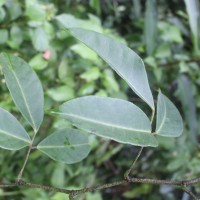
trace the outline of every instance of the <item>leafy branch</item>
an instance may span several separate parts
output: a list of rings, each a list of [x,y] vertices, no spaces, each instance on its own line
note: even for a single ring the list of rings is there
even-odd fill
[[[15,183],[0,185],[1,188],[16,187],[24,187],[39,188],[45,190],[64,193],[69,195],[70,199],[74,199],[74,197],[81,194],[132,183],[141,183],[163,185],[172,185],[177,187],[188,193],[193,199],[199,199],[187,187],[190,185],[200,182],[200,178],[179,181],[142,178],[131,177],[130,174],[141,154],[145,146],[158,147],[158,142],[155,135],[159,135],[163,137],[179,137],[183,131],[183,122],[180,113],[173,103],[163,94],[159,91],[157,100],[156,117],[156,125],[155,132],[152,131],[152,124],[155,113],[155,104],[148,80],[144,64],[142,60],[138,55],[125,45],[105,35],[80,28],[72,28],[66,27],[72,35],[93,50],[115,70],[126,82],[130,87],[152,110],[152,116],[150,120],[144,111],[134,104],[125,100],[107,97],[93,96],[87,96],[74,99],[66,102],[61,105],[58,112],[54,112],[54,115],[67,120],[77,128],[68,128],[58,129],[38,144],[37,147],[33,146],[34,139],[43,121],[44,113],[44,97],[42,87],[38,78],[34,71],[25,61],[18,57],[4,53],[0,54],[0,62],[5,78],[7,86],[11,93],[12,98],[22,115],[34,130],[34,135],[31,141],[28,133],[13,115],[0,107],[0,136],[4,138],[0,143],[0,147],[10,150],[18,150],[28,146],[28,151],[19,174]],[[54,160],[68,164],[72,164],[78,162],[87,157],[90,151],[89,139],[86,132],[95,134],[97,136],[116,141],[120,143],[134,145],[141,147],[134,161],[121,180],[93,187],[87,187],[77,190],[69,190],[38,184],[23,181],[22,176],[30,154],[32,149],[37,149]],[[66,15],[64,19],[59,17],[57,20],[68,26]]]

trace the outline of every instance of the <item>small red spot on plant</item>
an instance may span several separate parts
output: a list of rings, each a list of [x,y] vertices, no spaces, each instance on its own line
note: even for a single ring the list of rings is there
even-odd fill
[[[47,60],[49,60],[51,57],[51,52],[48,50],[46,50],[43,54],[43,58]]]

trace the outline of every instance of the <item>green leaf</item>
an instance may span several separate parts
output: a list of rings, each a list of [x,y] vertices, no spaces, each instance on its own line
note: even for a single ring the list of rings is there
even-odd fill
[[[157,22],[157,11],[156,0],[148,0],[147,2],[146,0],[146,4],[145,21],[145,37],[146,47],[148,55],[152,55],[155,49],[156,44]]]
[[[119,92],[120,88],[119,90],[119,85],[115,78],[113,71],[110,69],[105,69],[102,75],[103,75],[103,84],[106,89],[106,91],[113,93],[112,92],[112,91],[117,92]]]
[[[192,32],[194,48],[195,51],[199,51],[200,49],[200,4],[198,0],[185,0],[186,8],[187,12],[189,16],[189,18],[190,28]]]
[[[65,101],[75,98],[75,96],[73,88],[72,88],[68,86],[58,86],[60,87],[55,87],[47,90],[47,94],[54,100],[59,102],[60,101]]]
[[[181,116],[178,110],[170,100],[160,92],[159,93],[158,97],[157,110],[157,114],[156,131],[155,133],[162,136],[171,137],[177,137],[181,135],[183,131],[183,124]]]
[[[45,21],[44,26],[43,26],[49,40],[52,39],[56,38],[55,37],[55,32],[53,24],[48,22],[49,21]]]
[[[95,10],[98,15],[100,15],[101,9],[101,5],[100,0],[90,0],[89,3],[90,6]]]
[[[87,135],[83,132],[74,129],[67,128],[65,129],[58,130],[43,140],[37,147],[40,151],[44,153],[54,160],[62,162],[69,164],[72,164],[78,162],[82,160],[86,157],[88,156],[90,149]]]
[[[60,80],[64,81],[69,75],[70,73],[70,78],[73,78],[73,74],[72,70],[73,71],[69,66],[68,64],[68,60],[64,58],[65,59],[62,59],[58,67],[58,76]],[[71,73],[72,71],[72,75]]]
[[[137,19],[141,17],[141,10],[142,4],[141,6],[142,2],[139,0],[133,0],[133,12],[134,14]]]
[[[29,136],[25,130],[22,126],[13,115],[8,112],[0,107],[0,147],[5,149],[12,150],[17,150],[29,145],[31,141]]]
[[[1,23],[4,19],[6,15],[6,13],[3,7],[0,7],[0,21]]]
[[[78,94],[78,95],[82,96],[89,95],[93,93],[94,93],[95,89],[95,83],[91,82],[89,82],[84,84],[83,84],[81,88],[79,89]]]
[[[184,109],[183,108],[185,118],[188,123],[190,133],[189,136],[194,143],[198,142],[197,141],[196,136],[197,138],[198,132],[198,120],[197,122],[198,117],[197,116],[196,105],[193,92],[193,87],[192,82],[185,76],[183,75],[178,78],[178,86],[176,94],[180,101]]]
[[[5,2],[5,6],[6,6],[11,20],[15,20],[16,19],[21,15],[22,15],[22,10],[20,5],[18,1],[14,0],[8,0]]]
[[[98,79],[101,75],[99,68],[95,67],[92,68],[80,75],[82,76],[79,76],[83,79],[84,79],[88,82],[90,82]]]
[[[26,8],[25,15],[32,21],[44,21],[46,16],[45,11],[42,7],[37,0],[28,0],[24,1],[26,2]]]
[[[17,106],[24,117],[29,123],[36,133],[40,126],[40,125],[43,120],[44,111],[43,110],[44,104],[44,100],[42,87],[40,82],[37,76],[30,66],[23,60],[21,58],[11,55],[5,53],[1,53],[0,56],[0,64],[2,67],[3,73],[4,73],[7,86],[16,105]]]
[[[161,21],[159,21],[158,26],[159,31],[160,33],[160,37],[163,39],[165,43],[162,44],[166,44],[166,42],[172,42],[181,43],[179,44],[183,43],[183,40],[181,34],[180,28],[177,27],[177,26]]]
[[[67,102],[60,106],[61,113],[56,113],[61,117],[66,119],[79,128],[84,130],[95,134],[102,137],[111,139],[121,143],[125,143],[140,146],[157,146],[157,142],[155,138],[151,133],[151,126],[148,117],[144,114],[142,110],[133,104],[127,101],[106,97],[88,96],[75,99]]]
[[[138,196],[141,196],[146,194],[147,196],[152,190],[152,185],[148,184],[143,184],[135,187],[131,190],[129,190],[123,193],[123,197],[127,199],[137,199]]]
[[[86,195],[86,199],[89,200],[95,200],[93,199],[98,200],[103,200],[102,196],[101,196],[100,192],[97,192],[93,193],[87,193]]]
[[[55,187],[60,187],[60,188],[65,186],[66,175],[65,174],[65,169],[66,165],[63,163],[57,163],[54,168],[54,170],[51,177],[51,185]]]
[[[10,46],[13,48],[18,48],[21,44],[23,41],[23,32],[20,28],[20,27],[15,25],[13,26],[12,26],[10,31],[11,41],[9,41]]]
[[[38,70],[42,70],[46,68],[48,64],[48,61],[44,59],[41,53],[38,54],[37,53],[34,57],[33,56],[29,62],[29,64],[33,69]]]
[[[157,48],[155,53],[155,57],[158,58],[162,59],[163,58],[167,58],[171,57],[171,51],[170,44],[166,43],[164,43],[160,44]]]
[[[105,35],[92,31],[86,30],[79,28],[68,28],[73,36],[78,39],[92,49],[103,59],[126,81],[136,94],[140,97],[154,110],[154,103],[151,91],[150,89],[144,64],[142,60],[138,55],[125,45]]]
[[[48,49],[49,47],[49,43],[48,38],[46,33],[42,27],[37,27],[37,28],[30,30],[31,39],[34,47],[37,51],[42,51],[42,52]]]
[[[0,44],[3,44],[7,42],[8,38],[8,31],[5,29],[1,29],[0,32]]]
[[[76,44],[74,45],[70,48],[70,49],[81,56],[82,58],[87,59],[92,61],[93,63],[98,64],[100,63],[100,60],[96,53],[86,46],[87,45],[81,44]]]
[[[55,17],[55,18],[59,24],[63,27],[68,28],[75,28],[79,27],[87,29],[92,30],[99,32],[103,32],[103,28],[102,28],[100,20],[96,16],[89,14],[89,18],[88,20],[84,20],[80,19],[77,18],[72,15],[68,14],[62,14]]]

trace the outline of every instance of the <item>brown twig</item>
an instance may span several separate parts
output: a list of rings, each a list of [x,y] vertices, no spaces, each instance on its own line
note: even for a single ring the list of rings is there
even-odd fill
[[[117,186],[122,185],[134,183],[141,183],[159,185],[170,185],[180,187],[180,189],[181,189],[189,194],[193,199],[197,200],[200,199],[194,195],[187,187],[187,186],[192,185],[199,183],[200,183],[200,177],[194,179],[175,181],[177,180],[165,180],[157,179],[137,178],[131,178],[128,180],[124,179],[110,183],[97,186],[93,187],[88,187],[78,190],[67,190],[65,189],[48,186],[43,185],[39,184],[31,183],[29,182],[19,181],[15,183],[7,184],[0,184],[0,188],[22,187],[24,187],[37,188],[49,191],[56,192],[64,193],[69,195],[71,199],[74,199],[75,196],[89,192],[93,192],[99,190],[101,190]]]
[[[182,188],[186,193],[192,197],[193,197],[194,200],[199,200],[199,197],[198,199],[194,193],[193,195],[193,192],[186,187],[182,187]]]
[[[124,176],[126,180],[129,180],[129,176],[133,169],[136,163],[141,155],[144,148],[145,147],[141,147],[137,155],[129,169],[125,172]],[[152,112],[150,122],[152,124],[154,119],[155,113],[155,109],[153,109]]]
[[[58,192],[62,193],[69,194],[73,191],[69,190],[67,190],[65,189],[59,188],[48,186],[43,185],[39,184],[38,184],[27,182],[21,180],[19,181],[15,182],[17,183],[6,184],[2,184],[1,183],[0,188],[7,188],[16,187],[20,187],[24,186],[25,187],[36,188],[45,190],[54,192]]]
[[[143,150],[143,147],[141,147],[135,159],[129,169],[126,171],[124,175],[125,179],[129,180],[129,176],[133,169],[135,165],[141,154]]]
[[[197,178],[189,180],[173,181],[175,180],[159,180],[155,179],[137,178],[132,178],[128,180],[125,180],[127,179],[122,180],[107,184],[100,185],[100,186],[85,188],[78,190],[74,190],[73,192],[73,196],[79,195],[88,192],[93,192],[98,190],[102,190],[104,189],[113,187],[130,183],[141,183],[159,185],[166,185],[179,186],[180,188],[181,189],[189,194],[193,199],[197,200],[200,199],[196,197],[187,187],[187,186],[198,183],[200,182],[200,178]]]
[[[32,139],[28,149],[28,151],[26,155],[25,160],[19,173],[17,177],[17,182],[19,182],[22,178],[22,177],[24,170],[29,158],[29,156],[31,152],[33,144],[36,134],[36,132],[35,132]]]

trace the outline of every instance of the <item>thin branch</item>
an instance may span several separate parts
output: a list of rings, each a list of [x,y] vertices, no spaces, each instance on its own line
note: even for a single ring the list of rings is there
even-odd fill
[[[30,144],[29,147],[28,152],[27,152],[25,160],[21,169],[17,177],[17,181],[19,182],[22,178],[23,173],[28,160],[30,154],[33,147],[33,143],[36,135],[36,132],[35,132],[32,139]]]
[[[124,176],[126,180],[129,180],[131,178],[129,176],[132,171],[133,170],[136,163],[141,155],[144,148],[145,147],[141,147],[137,155],[129,169],[125,172]],[[155,114],[155,108],[154,110],[153,108],[151,117],[150,122],[152,125],[153,121]]]
[[[152,112],[150,122],[152,125],[153,121],[155,114],[155,109],[153,109]]]
[[[199,200],[199,198],[190,190],[186,187],[183,187],[182,189],[195,200]]]
[[[54,192],[58,192],[62,193],[69,194],[73,191],[72,190],[68,190],[60,188],[53,187],[44,185],[38,184],[22,181],[17,181],[16,183],[6,184],[2,184],[1,183],[0,188],[5,188],[20,187],[25,187],[36,188],[49,191]]]
[[[124,175],[125,179],[129,180],[129,176],[133,169],[140,156],[142,152],[144,147],[141,147],[135,159],[130,167],[125,173]]]
[[[9,184],[2,184],[1,183],[0,188],[9,188],[18,186],[18,184],[16,183],[13,183]]]
[[[37,188],[45,190],[54,192],[58,192],[62,193],[69,194],[73,191],[69,190],[65,190],[67,189],[58,188],[49,186],[40,185],[40,184],[29,183],[25,182],[24,185],[25,186],[33,188]]]
[[[187,186],[190,185],[198,183],[200,183],[200,177],[198,178],[191,179],[189,180],[183,181],[183,185]]]
[[[121,185],[129,184],[134,183],[141,183],[159,185],[170,185],[179,187],[181,189],[189,194],[194,200],[198,200],[198,197],[195,196],[187,187],[187,186],[197,184],[195,183],[200,183],[200,177],[194,179],[175,181],[177,180],[165,180],[157,179],[137,178],[131,178],[128,180],[124,179],[110,183],[97,186],[93,187],[88,187],[78,190],[68,190],[61,188],[59,188],[32,183],[23,181],[19,181],[15,183],[7,184],[0,184],[0,188],[22,187],[24,187],[37,188],[53,192],[58,192],[66,194],[68,194],[71,200],[73,200],[75,196],[89,192],[92,192],[109,188]]]
[[[173,181],[175,180],[161,180],[155,179],[137,178],[132,178],[128,180],[122,180],[107,184],[100,185],[100,186],[84,188],[79,190],[74,190],[73,192],[73,196],[76,196],[85,193],[89,192],[93,192],[99,190],[105,189],[113,187],[130,183],[141,183],[159,185],[167,185],[178,186],[182,187],[180,189],[184,190],[186,192],[192,197],[196,200],[197,199],[199,199],[187,188],[185,187],[187,186],[198,183],[200,182],[200,178],[197,178],[189,180]]]

